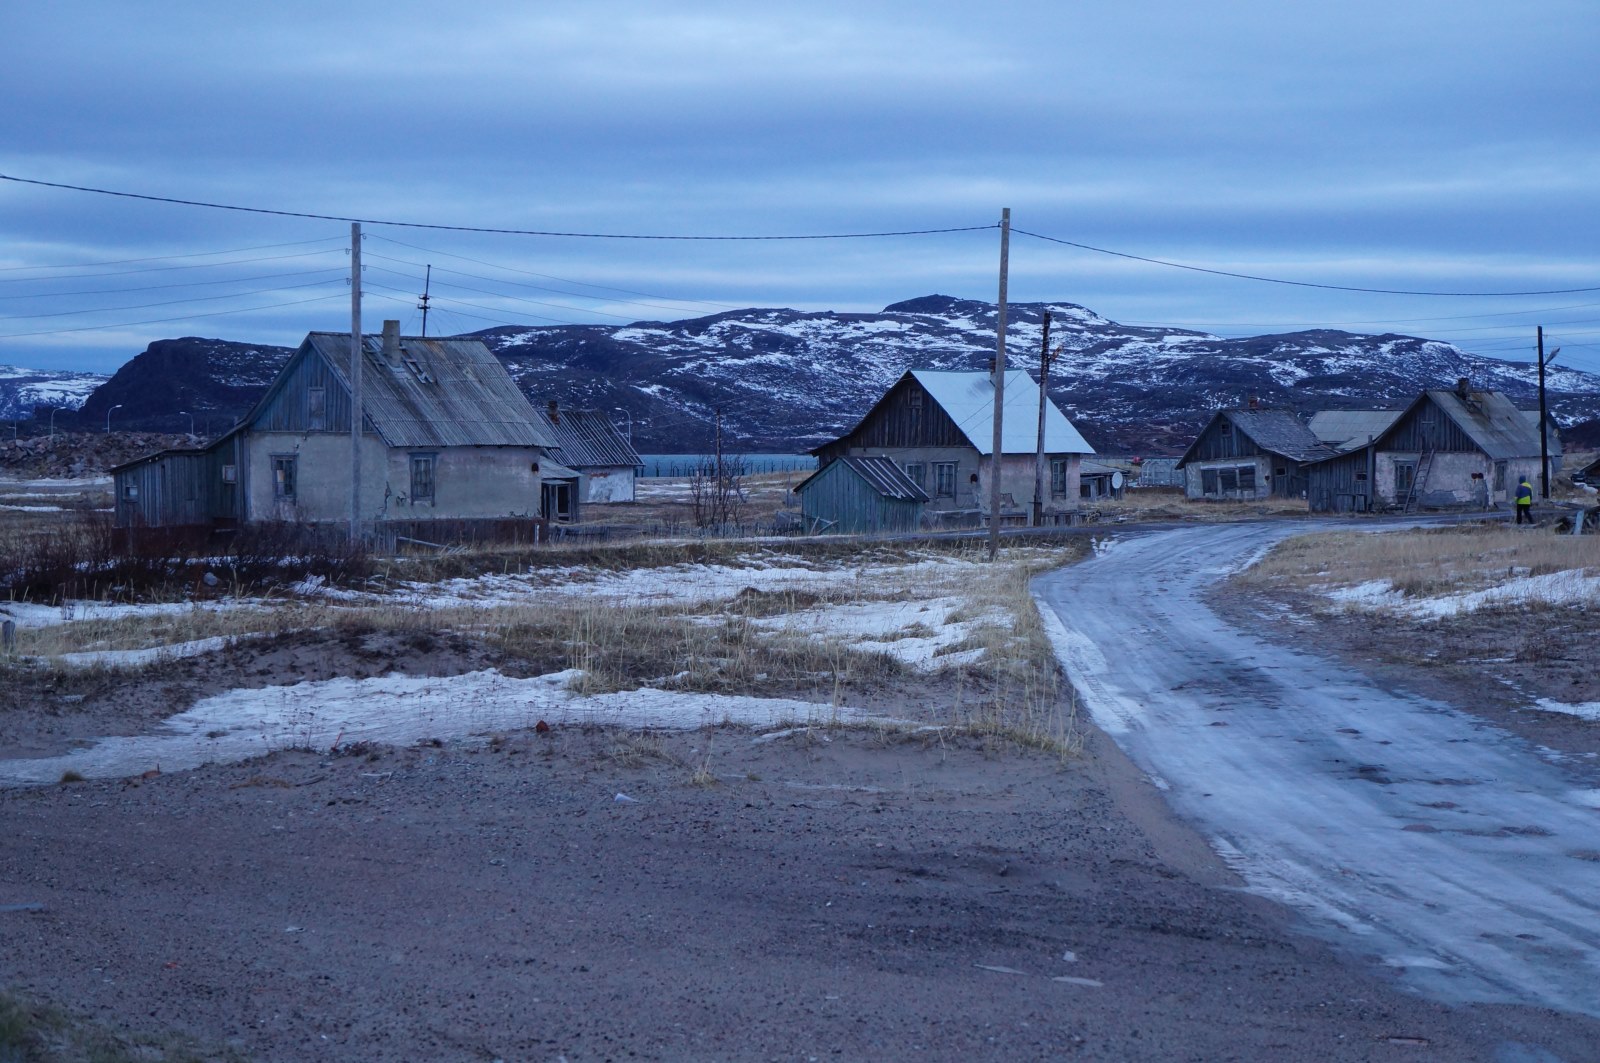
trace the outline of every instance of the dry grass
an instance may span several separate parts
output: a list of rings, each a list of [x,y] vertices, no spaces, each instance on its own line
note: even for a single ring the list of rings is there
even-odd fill
[[[1350,586],[1383,580],[1410,596],[1431,596],[1486,589],[1511,578],[1569,571],[1600,574],[1600,536],[1575,537],[1540,529],[1522,529],[1498,523],[1376,533],[1344,532],[1300,536],[1279,544],[1264,559],[1234,578],[1241,585],[1303,590]]]
[[[1104,499],[1094,503],[1083,502],[1084,510],[1100,512],[1100,522],[1146,522],[1169,521],[1202,522],[1225,522],[1276,517],[1306,516],[1310,513],[1306,500],[1273,498],[1251,501],[1189,501],[1181,488],[1129,488],[1122,499]]]

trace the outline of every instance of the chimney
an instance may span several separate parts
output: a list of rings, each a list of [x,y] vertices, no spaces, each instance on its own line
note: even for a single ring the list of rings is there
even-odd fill
[[[1458,379],[1456,386],[1456,393],[1460,398],[1465,399],[1469,398],[1470,393],[1469,378],[1462,377]]]
[[[398,367],[400,355],[400,322],[396,320],[385,320],[383,325],[382,340],[382,356],[387,364],[391,367]]]
[[[548,415],[550,422],[554,425],[559,425],[559,415],[558,404],[556,400],[552,399],[548,401]]]
[[[1255,410],[1259,409],[1259,401],[1257,396],[1253,394],[1247,396],[1247,408],[1250,410]]]

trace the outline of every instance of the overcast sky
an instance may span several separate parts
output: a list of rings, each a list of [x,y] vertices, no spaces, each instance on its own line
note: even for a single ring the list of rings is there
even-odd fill
[[[1592,0],[1354,0],[1318,5],[1259,2],[727,3],[428,3],[64,3],[11,5],[0,44],[0,173],[16,177],[268,209],[462,226],[644,235],[806,235],[993,226],[1006,206],[1018,230],[1220,270],[1347,287],[1483,293],[1600,289],[1599,11]],[[112,370],[156,339],[187,334],[291,345],[311,329],[348,329],[347,224],[192,208],[0,181],[0,364]],[[365,324],[397,316],[415,333],[424,264],[434,265],[432,334],[494,325],[675,319],[751,305],[863,311],[928,293],[995,299],[998,231],[856,240],[690,242],[481,235],[367,225]],[[1236,280],[1111,257],[1014,234],[1010,265],[1011,299],[1073,301],[1116,320],[1245,335],[1320,327],[1433,336],[1488,355],[1528,358],[1540,322],[1567,364],[1600,371],[1600,290],[1559,295],[1436,297],[1363,294]]]

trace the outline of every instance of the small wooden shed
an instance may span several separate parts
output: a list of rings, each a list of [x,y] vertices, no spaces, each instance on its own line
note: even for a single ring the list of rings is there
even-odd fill
[[[865,534],[915,531],[920,527],[929,496],[889,457],[843,456],[832,461],[792,489],[800,496],[805,530],[809,533]]]

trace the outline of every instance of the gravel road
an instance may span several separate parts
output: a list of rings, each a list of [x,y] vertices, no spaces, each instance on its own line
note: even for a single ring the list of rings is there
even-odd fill
[[[1592,765],[1530,744],[1445,702],[1391,691],[1331,657],[1272,643],[1223,621],[1201,598],[1206,589],[1275,542],[1311,527],[1262,524],[1184,528],[1123,540],[1085,564],[1038,578],[1035,594],[1061,624],[1055,632],[1059,655],[1098,725],[1108,732],[1257,892],[1291,904],[1340,949],[1397,970],[1403,984],[1439,1001],[1529,1004],[1600,1017],[1600,792]]]

